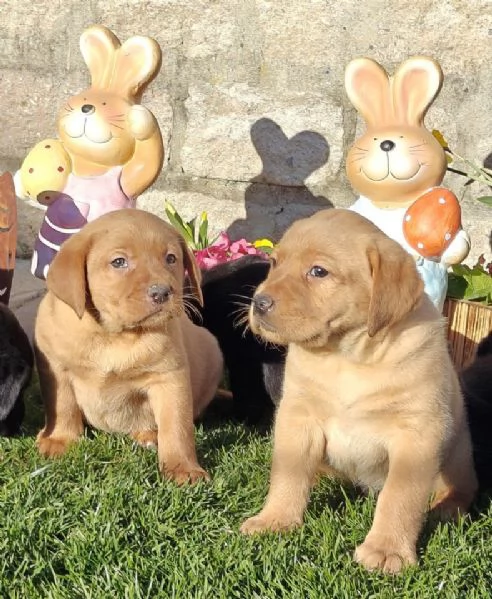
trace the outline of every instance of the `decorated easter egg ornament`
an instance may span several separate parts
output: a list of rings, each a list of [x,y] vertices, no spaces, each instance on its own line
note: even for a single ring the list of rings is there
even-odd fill
[[[407,209],[403,222],[403,232],[406,240],[411,247],[423,257],[432,260],[438,260],[443,253],[447,249],[461,227],[461,210],[459,202],[454,193],[443,187],[434,187],[422,195]]]
[[[32,200],[37,200],[43,204],[48,203],[46,196],[50,192],[57,192],[62,190],[72,169],[72,160],[59,139],[46,139],[36,144],[23,161],[20,171],[22,186],[27,196]]]

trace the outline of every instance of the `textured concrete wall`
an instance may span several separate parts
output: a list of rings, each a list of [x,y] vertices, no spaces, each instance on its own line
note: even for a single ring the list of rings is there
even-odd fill
[[[162,174],[153,188],[141,197],[140,206],[162,214],[165,197],[188,216],[208,209],[214,230],[227,226],[236,235],[277,237],[293,219],[326,205],[347,206],[354,198],[344,174],[344,157],[361,125],[344,92],[343,73],[348,60],[361,54],[375,58],[390,71],[411,54],[425,54],[438,58],[446,75],[443,90],[427,116],[427,126],[441,129],[457,152],[482,162],[492,152],[492,8],[490,0],[365,0],[93,0],[2,0],[0,7],[0,171],[17,169],[29,148],[42,138],[55,135],[55,114],[66,98],[88,84],[88,75],[78,47],[80,33],[88,24],[102,23],[112,29],[122,40],[134,34],[149,34],[159,42],[163,51],[162,71],[143,99],[159,120],[165,141],[166,157]],[[474,240],[473,257],[487,248],[487,235],[492,225],[492,211],[482,207],[473,199],[488,190],[476,184],[463,188],[464,179],[448,176],[445,182],[460,196],[464,192],[464,221]],[[38,210],[22,205],[21,248],[29,247],[40,217]]]

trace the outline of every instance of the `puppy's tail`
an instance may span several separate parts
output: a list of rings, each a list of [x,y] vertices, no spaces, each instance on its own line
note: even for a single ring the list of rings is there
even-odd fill
[[[460,378],[466,405],[473,447],[475,466],[481,489],[492,489],[492,331],[478,346],[476,357],[473,363],[462,372]]]

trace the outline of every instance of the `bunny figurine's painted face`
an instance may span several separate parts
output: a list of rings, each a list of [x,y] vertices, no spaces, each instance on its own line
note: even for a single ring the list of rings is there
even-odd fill
[[[82,157],[90,156],[92,163],[107,167],[125,164],[133,154],[135,146],[135,139],[128,129],[126,123],[131,104],[119,95],[101,91],[87,90],[82,93],[71,97],[64,107],[60,111],[58,122],[58,130],[60,138],[72,155]]]
[[[389,207],[393,205],[397,207],[411,204],[422,192],[441,183],[446,167],[445,155],[438,141],[426,129],[400,126],[377,129],[368,129],[347,154],[347,173],[354,189],[378,205]]]
[[[357,140],[348,152],[346,163],[347,175],[354,189],[381,208],[396,208],[408,206],[418,197],[430,188],[441,184],[446,168],[445,154],[439,143],[424,126],[423,119],[426,111],[439,91],[442,81],[442,73],[437,63],[425,57],[414,57],[403,63],[391,79],[379,64],[367,58],[356,59],[349,64],[346,71],[346,88],[350,99],[367,124],[366,132]]]

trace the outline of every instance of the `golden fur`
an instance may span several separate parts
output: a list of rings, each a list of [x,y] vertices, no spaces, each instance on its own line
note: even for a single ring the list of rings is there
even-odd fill
[[[184,311],[183,285],[185,268],[189,273],[196,297],[201,301],[200,275],[193,256],[175,229],[156,216],[143,211],[129,209],[110,213],[90,223],[65,243],[51,265],[47,279],[48,292],[40,304],[35,327],[35,342],[38,368],[46,411],[46,425],[38,436],[38,451],[47,456],[59,455],[82,434],[85,422],[104,431],[128,434],[144,445],[157,443],[160,470],[178,483],[208,476],[198,463],[195,450],[193,418],[199,416],[213,397],[222,372],[222,357],[216,340],[208,331],[191,323]],[[166,291],[160,299],[154,294],[156,289]]]
[[[300,525],[316,471],[322,470],[341,475],[363,487],[379,491],[373,525],[364,542],[356,549],[355,559],[369,569],[397,572],[404,566],[416,563],[416,543],[431,494],[432,506],[449,517],[468,509],[477,487],[472,458],[470,438],[458,380],[449,357],[445,333],[445,322],[424,293],[413,259],[368,220],[349,210],[331,209],[293,224],[272,254],[272,268],[265,282],[258,288],[249,314],[252,330],[270,342],[288,344],[284,390],[275,421],[271,486],[262,512],[243,523],[241,531],[248,534],[268,530],[284,530]]]

